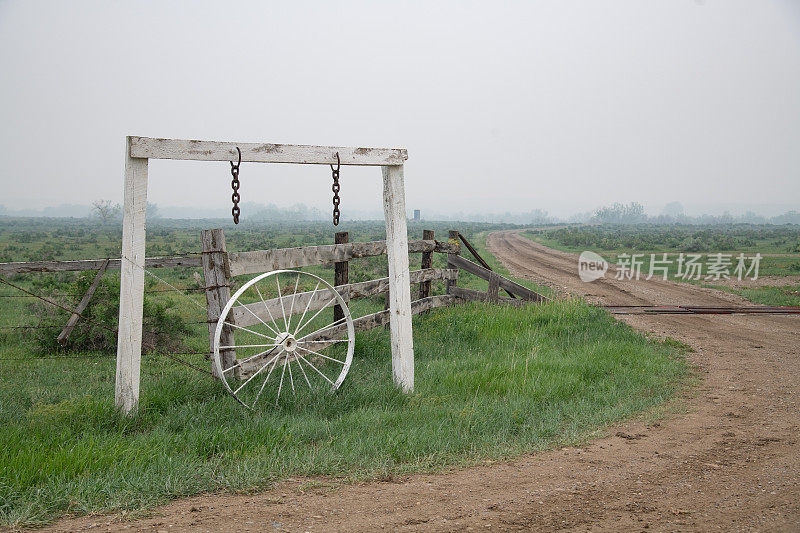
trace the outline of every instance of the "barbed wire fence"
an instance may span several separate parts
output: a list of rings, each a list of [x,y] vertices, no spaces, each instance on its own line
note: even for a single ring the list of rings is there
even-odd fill
[[[18,291],[23,294],[2,294],[0,298],[25,298],[39,300],[50,306],[60,309],[72,315],[76,315],[82,320],[117,335],[117,329],[108,326],[50,299],[54,297],[63,297],[72,298],[76,295],[71,293],[57,292],[48,293],[48,298],[20,286],[0,276],[0,283]],[[201,355],[209,356],[208,352],[190,352],[172,353],[162,350],[151,344],[142,343],[146,350],[176,362],[203,374],[211,376],[211,372],[183,359],[184,356]],[[20,361],[85,359],[107,359],[117,356],[112,354],[57,355],[52,354],[33,354],[26,357],[0,357],[0,361]],[[176,292],[188,299],[191,303],[205,311],[205,307],[189,296],[187,293],[205,291],[205,287],[176,287],[148,270],[141,268],[147,274],[169,287],[164,289],[150,289],[143,291],[147,294],[155,294]],[[22,325],[0,325],[0,331],[62,329],[65,325],[47,324],[26,324]],[[207,320],[199,321],[182,322],[187,325],[207,324]],[[200,255],[199,251],[181,255]]]

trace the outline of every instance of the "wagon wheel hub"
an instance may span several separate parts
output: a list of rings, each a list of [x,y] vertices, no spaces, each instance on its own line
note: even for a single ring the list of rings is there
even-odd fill
[[[281,346],[286,352],[290,354],[296,350],[298,344],[296,339],[291,333],[287,332],[283,332],[275,338],[275,343]]]

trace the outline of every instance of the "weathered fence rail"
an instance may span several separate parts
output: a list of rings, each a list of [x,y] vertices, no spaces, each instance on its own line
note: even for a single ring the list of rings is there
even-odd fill
[[[548,301],[548,298],[493,272],[493,271],[481,266],[455,254],[448,255],[448,262],[455,267],[463,270],[484,279],[490,283],[488,294],[494,293],[493,298],[497,298],[497,289],[491,286],[495,284],[499,287],[525,300],[537,302]],[[463,296],[469,293],[462,293]]]
[[[386,241],[372,241],[370,242],[361,242],[303,247],[228,253],[232,276],[251,274],[272,270],[338,263],[342,263],[354,259],[387,255]],[[458,253],[459,245],[435,240],[416,240],[408,242],[408,253],[438,252],[445,253]]]
[[[257,324],[272,317],[279,318],[300,314],[305,311],[314,311],[323,307],[329,300],[328,295],[323,293],[309,291],[298,293],[292,297],[295,303],[294,309],[286,310],[281,306],[281,298],[275,298],[234,307],[232,311],[234,324],[246,327]],[[353,299],[378,295],[389,291],[389,277],[357,283],[336,286],[335,288],[345,301],[349,301]],[[438,280],[448,280],[457,279],[458,272],[454,270],[429,268],[424,270],[410,271],[411,284]],[[216,316],[214,322],[220,317]]]
[[[235,276],[264,272],[253,267],[271,270],[343,262],[353,259],[384,255],[387,254],[385,241],[374,241],[370,242],[339,244],[243,252],[228,252],[231,262],[236,264],[230,275]],[[40,261],[0,263],[0,275],[43,272],[57,272],[99,270],[107,259],[90,259],[88,260]],[[202,259],[200,254],[189,255],[145,258],[145,268],[196,268],[202,266]],[[448,254],[459,249],[458,245],[434,240],[415,240],[408,243],[409,253],[439,252]],[[108,259],[107,270],[119,270],[122,259]]]
[[[107,259],[91,259],[85,260],[43,261],[0,263],[0,275],[7,275],[25,273],[48,272],[58,272],[99,270]],[[195,255],[160,257],[150,257],[145,259],[145,268],[194,268],[202,266],[201,258],[199,254]],[[106,269],[119,270],[122,259],[109,259]]]
[[[492,269],[488,263],[483,259],[466,238],[459,231],[458,237],[468,250],[478,262],[482,266],[487,269],[491,271]],[[512,299],[516,298],[514,294],[506,290],[506,292]]]

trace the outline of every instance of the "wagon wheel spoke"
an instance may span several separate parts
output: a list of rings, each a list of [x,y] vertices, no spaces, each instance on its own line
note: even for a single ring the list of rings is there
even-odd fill
[[[317,352],[303,347],[299,347],[299,349],[325,359],[337,362],[338,363],[343,365],[347,363],[344,361],[339,360]]]
[[[256,397],[251,406],[254,408],[264,389],[266,385],[268,380],[278,363],[278,358],[276,357],[260,389]]]
[[[347,322],[347,317],[342,317],[332,323],[318,329],[310,333],[305,335],[297,340],[300,342],[310,342],[309,338],[313,337],[322,332]],[[319,342],[328,342],[320,340]]]
[[[313,388],[309,379],[302,365],[298,359],[297,363],[302,373],[309,388],[313,390]]]
[[[250,377],[240,386],[232,393],[235,395],[245,387],[259,374],[267,367],[272,360],[277,360],[281,352],[277,353],[272,359],[259,368],[259,370],[257,371]]]
[[[272,338],[268,335],[266,335],[238,325],[226,321],[222,321],[224,325],[229,326],[233,328],[243,330],[249,333],[255,334],[255,335],[269,339]]]
[[[266,327],[273,333],[276,335],[279,333],[277,329],[270,326],[265,322],[254,312],[247,306],[244,306],[244,310],[245,309],[252,315],[262,324]],[[273,320],[273,325],[275,325],[274,318]],[[263,303],[263,297],[262,299],[261,297],[262,301]],[[259,292],[259,296],[261,296],[260,294]]]
[[[288,369],[289,380],[291,387],[293,395],[293,396],[297,394],[295,394],[295,389],[293,379],[291,363],[291,359],[290,358],[286,358]]]
[[[279,276],[275,276],[276,283],[278,292],[278,297],[283,315],[284,324],[287,331],[288,331],[289,327],[287,320],[286,313],[281,292],[279,280]]]
[[[303,321],[310,306],[310,305],[314,298],[316,294],[320,284],[318,281],[309,298],[305,308],[298,322],[298,328]],[[297,337],[297,328],[293,334]]]
[[[218,347],[222,350],[225,350],[241,348],[265,347],[271,347],[280,346],[280,344],[274,343],[269,343],[267,344],[254,344],[238,345],[222,346]]]
[[[334,382],[332,381],[323,373],[320,370],[301,355],[298,354],[298,358],[303,361],[313,369],[321,376],[332,385],[334,385]]]
[[[295,302],[296,300],[298,287],[300,279],[300,274],[297,274],[296,281],[293,294],[290,308],[288,318],[287,331],[290,330],[291,323],[294,309]]]
[[[223,374],[235,369],[241,367],[241,365],[250,361],[258,357],[266,354],[273,350],[266,350],[259,353],[249,357],[243,360],[238,361],[237,363],[228,368],[223,370]]]
[[[274,334],[278,334],[278,330],[280,329],[277,324],[273,315],[272,314],[270,309],[263,297],[263,296],[258,287],[256,283],[252,286],[255,288],[258,295],[266,310],[269,315],[272,322],[275,327],[273,330]]]
[[[285,371],[286,373],[286,368],[288,359],[284,359],[283,367],[282,368],[280,380],[278,388],[275,404],[277,408],[278,404],[280,397]]]
[[[334,296],[321,308],[304,324],[302,326],[298,325],[298,327],[294,334],[296,336],[309,324],[323,311],[332,303],[338,299]]]

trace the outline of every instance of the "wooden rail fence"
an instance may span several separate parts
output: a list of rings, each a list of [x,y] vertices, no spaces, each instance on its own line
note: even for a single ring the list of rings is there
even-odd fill
[[[349,284],[349,260],[387,254],[385,241],[350,243],[348,232],[340,232],[335,235],[336,244],[306,247],[230,253],[226,251],[223,229],[203,231],[204,272],[208,306],[209,338],[212,347],[214,331],[221,312],[230,296],[230,278],[234,276],[317,265],[334,265],[335,289],[345,301],[388,293],[389,277]],[[470,301],[481,301],[521,306],[527,303],[545,301],[545,297],[493,272],[470,245],[469,250],[484,266],[472,262],[460,256],[462,236],[458,231],[450,231],[448,242],[436,241],[433,230],[425,230],[422,240],[408,241],[408,253],[422,253],[422,269],[410,272],[410,284],[419,284],[419,298],[411,303],[412,315],[426,312],[432,309]],[[236,326],[249,327],[272,318],[278,320],[307,310],[314,311],[323,308],[328,300],[327,296],[310,291],[297,293],[294,308],[286,311],[279,298],[233,307],[225,320]],[[353,320],[357,332],[389,324],[389,308]],[[457,283],[460,269],[466,271],[488,281],[488,291],[484,292],[457,287]],[[314,335],[310,340],[333,341],[346,332],[346,324],[341,324]],[[245,363],[239,363],[239,377],[247,378],[262,365],[261,358],[255,358]],[[435,280],[446,281],[447,291],[442,295],[431,295],[431,283]],[[447,254],[448,268],[433,268],[433,253]],[[224,345],[235,346],[233,328],[225,327]],[[236,365],[235,354],[223,355],[223,369]],[[499,288],[508,292],[511,297],[499,297]],[[328,344],[319,343],[319,350]]]
[[[230,296],[231,277],[260,273],[267,271],[319,265],[334,265],[335,288],[345,301],[388,293],[391,279],[386,277],[358,283],[349,283],[349,260],[387,255],[386,241],[350,242],[348,232],[338,232],[335,237],[336,244],[242,252],[226,252],[224,230],[214,229],[202,232],[204,271],[209,329],[209,346],[213,348],[213,339],[217,321]],[[460,253],[460,243],[436,241],[432,231],[425,231],[426,239],[408,241],[408,253],[423,253],[423,263],[430,266],[410,273],[410,284],[418,284],[429,292],[411,304],[412,315],[455,303],[457,298],[451,295],[430,296],[430,283],[435,280],[454,281],[458,275],[458,269],[431,268],[433,252],[452,254]],[[310,291],[296,294],[296,305],[288,311],[281,306],[279,298],[269,299],[264,303],[238,305],[231,309],[226,321],[236,326],[247,327],[272,317],[279,320],[292,314],[300,314],[303,310],[314,311],[323,308],[328,300],[321,294]],[[390,313],[388,309],[354,319],[355,330],[364,330],[388,324]],[[334,339],[345,331],[345,325],[326,330],[320,340]],[[221,343],[227,346],[235,345],[233,328],[225,326]],[[223,370],[237,364],[233,351],[221,354]],[[241,366],[240,377],[247,377],[251,369],[261,361],[257,358]],[[342,310],[333,309],[338,314]]]
[[[222,228],[201,231],[202,253],[182,256],[146,258],[146,268],[203,268],[207,308],[209,345],[213,351],[213,339],[217,321],[231,294],[232,278],[280,269],[290,269],[315,265],[334,266],[334,287],[345,301],[389,293],[390,277],[349,284],[349,260],[387,255],[386,241],[350,242],[347,231],[335,234],[335,244],[242,252],[228,252]],[[424,313],[436,308],[472,301],[478,301],[521,306],[531,302],[543,302],[547,298],[494,272],[458,231],[450,231],[447,242],[436,240],[433,230],[424,230],[423,239],[408,241],[408,253],[422,253],[421,270],[410,271],[410,284],[418,286],[418,298],[411,303],[412,314]],[[0,263],[0,275],[40,272],[54,272],[98,270],[97,283],[106,269],[120,269],[120,259],[91,260]],[[232,309],[227,320],[235,326],[249,327],[270,316],[278,319],[290,315],[281,307],[279,297],[260,303],[239,305]],[[328,300],[310,291],[296,294],[297,305],[289,313],[298,314],[305,308],[312,311],[322,308]],[[357,332],[389,324],[389,308],[353,320]],[[459,271],[465,271],[487,281],[488,288],[486,292],[458,287]],[[316,334],[312,340],[335,340],[346,331],[344,323]],[[221,345],[234,346],[234,328],[227,326],[222,330]],[[433,268],[433,253],[447,254],[447,268]],[[222,352],[223,369],[236,364],[235,351]],[[432,282],[437,280],[446,282],[446,294],[432,296]],[[481,264],[474,263],[460,255],[462,241],[468,250]],[[242,377],[259,363],[255,358],[251,363],[242,365]],[[499,296],[499,289],[506,291],[510,297]],[[335,306],[334,311],[341,319],[342,311]]]

